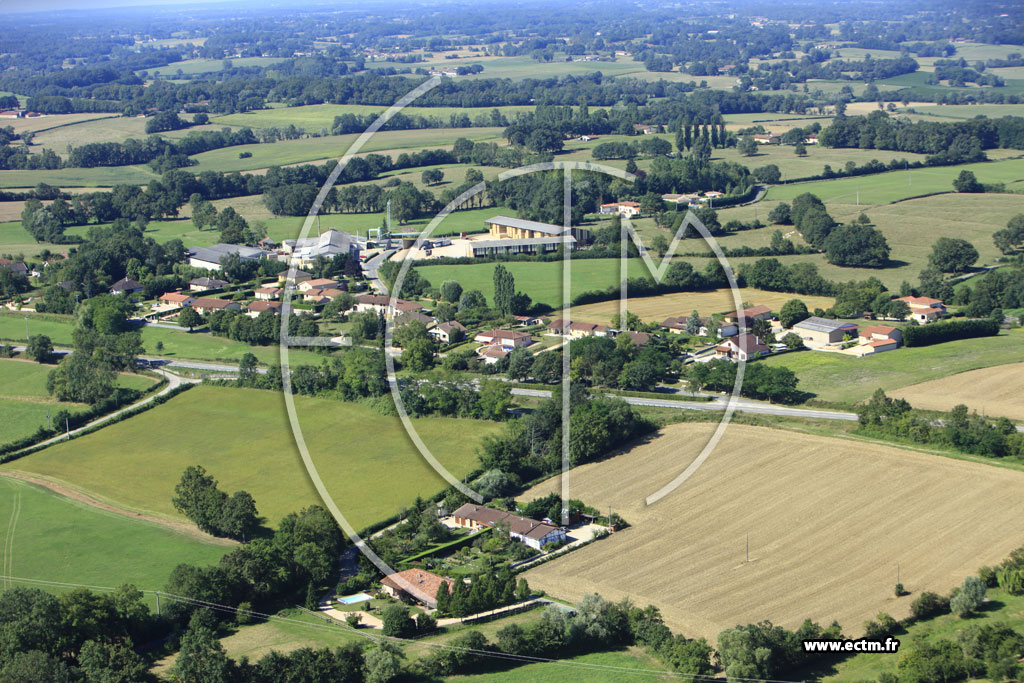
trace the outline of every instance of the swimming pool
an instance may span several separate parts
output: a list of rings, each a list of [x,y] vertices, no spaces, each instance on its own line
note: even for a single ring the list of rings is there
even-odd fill
[[[373,597],[365,593],[360,593],[352,595],[337,598],[337,602],[342,604],[349,605],[371,600]]]

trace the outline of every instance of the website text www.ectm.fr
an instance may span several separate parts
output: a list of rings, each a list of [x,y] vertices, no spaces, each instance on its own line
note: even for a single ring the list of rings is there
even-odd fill
[[[829,639],[807,640],[803,641],[804,651],[809,652],[834,653],[858,653],[862,652],[873,653],[897,653],[901,642],[896,638],[888,637],[883,640],[879,639],[869,639],[865,638],[848,640],[837,640]]]

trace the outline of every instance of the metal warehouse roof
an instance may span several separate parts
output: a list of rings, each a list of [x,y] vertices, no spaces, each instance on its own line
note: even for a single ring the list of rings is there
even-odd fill
[[[853,323],[812,316],[797,324],[792,327],[820,332],[829,332],[841,329],[856,328],[857,326]]]
[[[494,224],[511,227],[519,229],[528,230],[554,235],[559,235],[565,232],[566,228],[562,226],[522,219],[503,216],[496,216],[484,221],[485,224]]]
[[[470,246],[475,249],[480,248],[501,248],[519,246],[527,246],[544,245],[565,243],[568,244],[576,244],[576,238],[569,236],[556,236],[549,238],[533,238],[488,240],[474,241],[470,242]]]

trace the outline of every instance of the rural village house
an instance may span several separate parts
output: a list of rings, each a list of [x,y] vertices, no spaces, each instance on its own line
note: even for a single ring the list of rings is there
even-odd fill
[[[472,503],[467,503],[456,510],[452,515],[456,524],[461,527],[475,529],[494,526],[499,523],[508,526],[510,536],[535,549],[539,549],[550,543],[565,542],[566,533],[559,527],[508,512]]]
[[[452,579],[442,577],[422,569],[414,568],[388,575],[381,580],[382,589],[389,595],[405,602],[418,602],[434,609],[437,605],[436,596],[442,583],[447,583],[450,590],[454,582]]]

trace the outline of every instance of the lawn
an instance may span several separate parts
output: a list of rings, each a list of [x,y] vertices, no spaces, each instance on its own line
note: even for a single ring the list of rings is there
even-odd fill
[[[361,116],[382,114],[388,107],[383,106],[349,104],[321,104],[295,107],[283,107],[217,116],[212,119],[212,123],[237,126],[248,126],[254,128],[285,127],[291,124],[312,133],[318,133],[323,127],[330,131],[335,117],[346,114],[355,114]],[[403,115],[412,116],[437,117],[447,122],[452,115],[465,115],[475,120],[478,116],[489,116],[495,107],[425,107],[410,106],[400,110]],[[533,111],[535,107],[527,105],[503,106],[496,108],[506,117],[511,118],[520,113]]]
[[[954,341],[925,347],[903,348],[893,351],[858,358],[842,354],[808,351],[768,358],[758,362],[788,367],[798,375],[800,390],[813,393],[818,400],[847,404],[851,404],[867,399],[878,387],[887,391],[975,369],[1024,361],[1024,328],[1001,332],[998,336]]]
[[[191,172],[198,173],[208,170],[228,172],[260,169],[268,167],[337,159],[344,155],[359,136],[354,134],[315,138],[306,138],[223,148],[193,155],[199,166],[190,167]],[[499,140],[503,128],[480,127],[389,131],[378,132],[360,149],[362,153],[376,152],[381,153],[392,150],[411,150],[429,147],[436,148],[451,146],[457,138],[463,137],[472,140]],[[244,159],[238,158],[242,152],[250,152],[253,156]]]
[[[186,466],[201,463],[229,493],[243,488],[253,495],[260,513],[274,526],[287,513],[321,502],[298,455],[281,393],[203,385],[185,392],[156,408],[66,444],[59,444],[10,464],[16,469],[53,478],[121,506],[180,520],[171,503],[174,487]],[[446,482],[422,459],[397,417],[384,416],[363,405],[319,398],[295,397],[296,407],[306,442],[324,482],[348,520],[358,529],[391,516],[419,496],[430,496],[446,487]],[[494,422],[445,418],[413,419],[416,430],[442,463],[459,477],[477,466],[476,450],[484,436],[501,428]]]
[[[115,587],[124,583],[132,583],[143,589],[161,589],[174,566],[184,562],[201,565],[214,564],[225,553],[226,546],[206,543],[154,524],[99,509],[52,493],[40,487],[3,476],[0,480],[0,528],[6,529],[4,552],[4,574],[41,580],[71,582],[90,585]]]
[[[224,337],[200,332],[195,333],[147,326],[141,332],[146,356],[180,359],[237,361],[247,352],[252,353],[264,364],[278,363],[280,358],[279,346],[253,346]],[[70,347],[72,343],[73,320],[68,316],[41,314],[31,314],[28,321],[29,335],[42,334],[50,337],[56,347]],[[25,316],[16,313],[0,312],[0,340],[24,342]],[[292,361],[319,365],[323,357],[317,353],[293,348],[290,352]],[[157,341],[164,343],[161,352],[156,349]]]
[[[0,359],[0,444],[17,440],[34,434],[38,428],[48,424],[48,418],[60,410],[68,410],[73,413],[85,409],[84,404],[61,402],[49,395],[46,388],[48,374],[54,366],[37,364],[31,361],[16,359]],[[128,388],[143,390],[155,381],[151,376],[121,373],[117,385]]]

